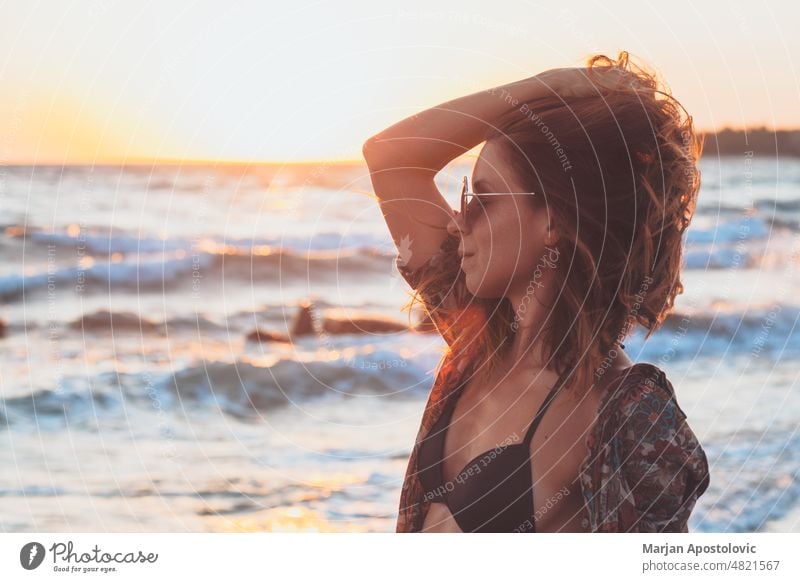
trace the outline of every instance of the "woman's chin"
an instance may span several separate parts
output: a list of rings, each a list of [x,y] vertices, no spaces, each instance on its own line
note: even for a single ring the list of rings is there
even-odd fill
[[[474,297],[478,299],[490,299],[495,298],[498,296],[492,293],[485,285],[475,284],[472,279],[468,274],[465,279],[465,286],[468,292]]]
[[[465,287],[470,294],[476,297],[478,296],[478,291],[479,293],[480,289],[476,289],[474,285],[471,284],[471,279],[468,273],[465,277]]]

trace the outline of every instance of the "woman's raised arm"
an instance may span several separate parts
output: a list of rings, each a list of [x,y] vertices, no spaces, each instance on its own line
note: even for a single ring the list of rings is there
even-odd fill
[[[474,93],[442,103],[402,120],[368,139],[364,144],[362,152],[370,171],[373,187],[389,229],[407,267],[412,270],[424,264],[440,247],[447,236],[446,227],[453,216],[453,211],[434,183],[434,176],[451,161],[484,141],[487,132],[501,116],[540,98],[559,96],[565,97],[598,96],[601,88],[613,86],[619,79],[618,74],[600,75],[581,68],[550,69],[536,76]]]
[[[442,103],[407,118],[372,136],[363,145],[363,155],[369,168],[374,191],[380,202],[382,212],[405,266],[412,270],[426,263],[439,248],[447,236],[446,227],[454,213],[434,183],[435,175],[452,160],[484,141],[486,132],[500,116],[523,103],[552,93],[538,78],[532,78],[492,88]]]

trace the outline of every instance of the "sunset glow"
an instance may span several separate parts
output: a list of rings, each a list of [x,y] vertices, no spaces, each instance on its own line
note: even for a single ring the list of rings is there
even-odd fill
[[[767,3],[755,11],[749,3],[731,4],[730,9],[688,2],[666,6],[614,2],[563,6],[520,3],[514,11],[501,11],[480,2],[404,2],[400,5],[362,2],[323,2],[305,5],[207,2],[150,4],[83,2],[51,5],[45,12],[26,2],[15,0],[5,5],[0,28],[3,90],[0,94],[0,163],[107,163],[149,160],[284,161],[359,159],[363,139],[411,112],[480,89],[530,76],[549,68],[580,65],[594,51],[614,55],[623,48],[660,71],[703,129],[750,126],[793,127],[800,125],[799,82],[789,56],[798,54],[800,40],[789,28],[799,17],[797,5],[786,4],[778,17]]]

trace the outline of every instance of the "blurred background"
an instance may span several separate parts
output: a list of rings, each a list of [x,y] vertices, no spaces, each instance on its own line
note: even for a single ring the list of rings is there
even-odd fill
[[[0,254],[0,462],[0,531],[393,531],[403,474],[444,341],[436,335],[413,330],[418,314],[401,312],[410,290],[393,266],[397,252],[374,199],[360,147],[367,137],[409,115],[452,98],[563,66],[582,66],[588,55],[626,50],[658,71],[707,137],[698,210],[687,233],[683,293],[665,327],[645,342],[638,332],[624,342],[631,360],[652,362],[666,371],[709,458],[712,483],[693,513],[689,529],[702,532],[800,531],[800,401],[797,397],[800,189],[800,85],[796,69],[800,40],[789,28],[800,15],[795,4],[732,2],[726,10],[684,2],[669,4],[484,2],[301,2],[281,7],[252,3],[128,3],[78,2],[45,7],[12,0],[0,20]],[[461,176],[471,173],[477,149],[453,161],[436,181],[455,208]]]

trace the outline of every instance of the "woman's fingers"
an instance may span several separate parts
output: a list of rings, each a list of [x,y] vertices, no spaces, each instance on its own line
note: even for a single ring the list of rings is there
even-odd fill
[[[591,71],[586,68],[562,68],[545,71],[537,77],[555,94],[562,97],[577,97],[597,95],[598,89],[602,87],[602,78],[607,76],[608,71]]]
[[[586,97],[597,97],[606,92],[628,88],[632,89],[636,88],[633,78],[627,71],[613,66],[597,67],[590,68],[564,68],[548,70],[533,78],[545,85],[553,93],[563,98]]]

